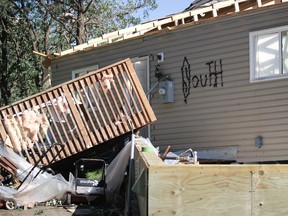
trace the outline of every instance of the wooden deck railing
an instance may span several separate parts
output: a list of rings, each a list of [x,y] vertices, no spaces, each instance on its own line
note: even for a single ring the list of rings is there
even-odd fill
[[[29,162],[34,164],[39,162],[44,165],[50,164],[60,160],[126,133],[132,129],[137,130],[156,120],[155,116],[151,108],[135,72],[132,64],[128,58],[127,60],[122,61],[60,85],[2,108],[0,108],[0,137],[4,145],[9,146],[17,153],[21,156],[26,158]]]

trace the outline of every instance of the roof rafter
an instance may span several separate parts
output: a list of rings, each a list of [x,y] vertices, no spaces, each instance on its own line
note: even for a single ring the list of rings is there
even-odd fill
[[[76,52],[86,50],[104,45],[113,43],[127,39],[137,37],[143,35],[148,32],[160,30],[189,23],[196,23],[205,19],[228,15],[257,8],[288,2],[288,0],[226,0],[217,2],[213,1],[206,3],[198,8],[167,16],[166,17],[140,24],[135,26],[105,34],[98,38],[90,40],[86,43],[79,45],[75,46],[72,48],[61,52],[53,58],[59,58],[59,57],[75,53]]]

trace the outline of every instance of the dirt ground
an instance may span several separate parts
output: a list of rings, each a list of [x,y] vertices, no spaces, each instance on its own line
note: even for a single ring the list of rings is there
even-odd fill
[[[25,210],[21,208],[13,210],[0,209],[0,215],[3,216],[31,216],[35,215],[44,216],[50,216],[54,215],[61,216],[70,216],[74,214],[75,213],[70,212],[66,209],[62,207],[56,207],[40,206],[36,206],[38,207],[33,207],[35,208]]]
[[[69,205],[47,206],[43,203],[36,206],[24,210],[23,208],[19,208],[12,210],[8,210],[4,207],[0,208],[0,216],[122,216],[127,215],[127,211],[125,212],[124,207],[120,208],[115,208],[98,205],[90,205],[86,204],[76,205],[75,204]],[[130,211],[131,215],[136,216],[140,216],[139,208],[137,200],[135,196],[132,196],[132,199],[130,203]]]
[[[96,207],[90,206],[36,206],[33,208],[24,210],[23,208],[19,208],[14,210],[0,209],[0,215],[3,216],[83,216],[124,216],[123,211],[122,211],[118,209],[100,209]]]

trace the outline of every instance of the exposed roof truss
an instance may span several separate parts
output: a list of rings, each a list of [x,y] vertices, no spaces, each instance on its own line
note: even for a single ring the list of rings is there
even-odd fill
[[[73,48],[53,54],[52,58],[56,58],[62,56],[68,55],[80,51],[93,49],[93,48],[125,40],[130,38],[134,38],[145,34],[149,32],[153,32],[182,25],[189,23],[193,24],[202,21],[213,18],[221,17],[245,11],[269,6],[286,2],[288,2],[288,0],[226,0],[217,2],[213,1],[204,4],[204,5],[191,10],[175,14],[170,15],[160,19],[154,20],[148,22],[124,29],[105,34],[95,39],[90,40],[86,43],[79,45],[73,47]]]

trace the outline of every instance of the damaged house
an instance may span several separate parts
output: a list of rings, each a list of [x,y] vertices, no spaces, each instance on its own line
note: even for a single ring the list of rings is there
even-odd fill
[[[130,58],[146,93],[157,120],[142,130],[156,147],[160,147],[161,154],[169,148],[173,152],[182,152],[190,148],[198,152],[200,165],[187,165],[167,166],[157,155],[143,151],[142,144],[136,144],[135,167],[135,183],[133,189],[137,194],[141,215],[262,215],[288,215],[287,204],[288,198],[285,192],[287,188],[288,169],[285,163],[288,158],[288,121],[287,114],[288,108],[287,31],[288,5],[287,1],[261,0],[228,0],[226,1],[210,1],[192,5],[186,11],[154,20],[132,27],[109,33],[68,50],[50,56],[52,69],[52,84],[56,85],[74,78],[78,74],[87,73],[94,68],[101,68],[121,59]],[[233,161],[237,164],[202,164],[201,159],[218,162]]]
[[[154,20],[132,27],[109,33],[68,50],[50,56],[52,63],[52,84],[57,85],[85,73],[89,73],[91,69],[100,68],[122,59],[131,58],[145,92],[150,92],[148,96],[152,107],[158,120],[143,131],[151,140],[154,146],[159,146],[162,152],[170,145],[172,151],[179,151],[192,148],[198,151],[199,156],[215,159],[226,159],[239,162],[286,161],[288,157],[287,108],[288,99],[287,85],[288,79],[287,46],[287,14],[288,6],[286,1],[258,0],[230,0],[226,1],[212,1],[201,4],[193,4],[183,12]]]
[[[53,87],[49,90],[1,109],[2,122],[6,121],[11,124],[15,118],[24,130],[22,119],[26,110],[34,111],[28,116],[31,121],[34,114],[46,114],[37,120],[39,132],[25,133],[28,137],[26,146],[13,145],[13,140],[6,139],[10,127],[3,124],[0,129],[1,138],[4,145],[11,147],[33,165],[39,161],[45,166],[53,164],[82,154],[88,156],[104,143],[107,149],[114,149],[116,143],[123,142],[132,129],[149,138],[152,144],[160,149],[161,154],[170,147],[170,151],[176,153],[190,149],[193,153],[193,164],[166,165],[157,154],[147,148],[147,143],[136,140],[135,161],[135,178],[132,189],[137,194],[141,215],[191,215],[191,211],[197,215],[287,215],[287,192],[288,166],[284,164],[288,158],[288,136],[287,129],[288,93],[287,89],[288,77],[288,33],[287,18],[288,4],[286,0],[229,0],[225,1],[201,1],[192,5],[185,11],[114,32],[109,33],[68,50],[46,56],[51,63]],[[202,159],[221,162],[221,164],[202,164]],[[1,163],[12,163],[5,158]],[[195,161],[196,151],[200,162]],[[47,130],[47,124],[46,116],[50,123]]]

